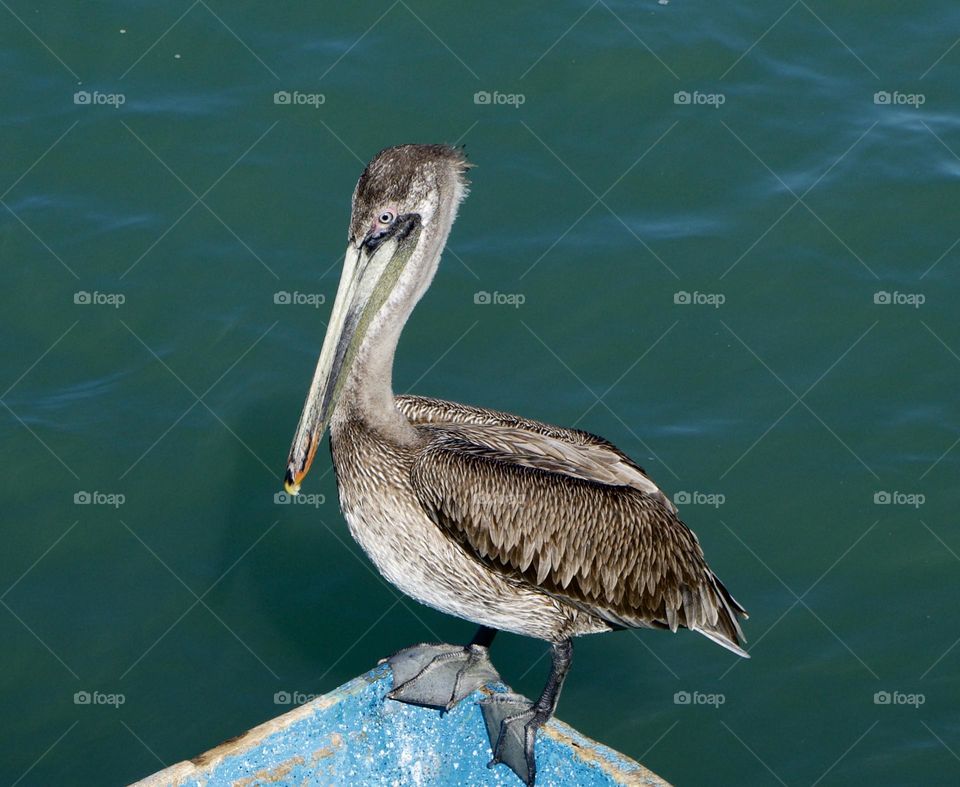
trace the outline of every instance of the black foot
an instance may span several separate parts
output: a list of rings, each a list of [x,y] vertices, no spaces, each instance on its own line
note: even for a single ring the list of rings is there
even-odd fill
[[[546,713],[538,712],[534,704],[521,695],[508,693],[494,695],[481,701],[481,707],[493,753],[493,757],[487,767],[502,763],[511,768],[528,787],[533,787],[536,779],[536,765],[534,752],[536,732],[549,717]]]
[[[393,672],[394,688],[387,696],[391,699],[411,704],[448,711],[478,688],[500,678],[489,659],[487,647],[476,645],[459,646],[446,644],[421,644],[400,651],[387,660]]]

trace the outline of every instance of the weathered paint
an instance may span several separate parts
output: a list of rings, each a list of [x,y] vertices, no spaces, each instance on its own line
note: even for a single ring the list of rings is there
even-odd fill
[[[506,766],[486,767],[491,753],[478,701],[486,693],[508,690],[501,684],[493,684],[470,696],[447,714],[384,699],[392,684],[392,673],[383,665],[331,692],[228,741],[190,761],[180,762],[137,783],[136,787],[202,787],[272,785],[374,785],[378,787],[480,785],[520,785],[520,781]],[[669,787],[667,783],[636,762],[584,736],[558,720],[551,720],[540,732],[536,750],[539,787],[633,785]]]

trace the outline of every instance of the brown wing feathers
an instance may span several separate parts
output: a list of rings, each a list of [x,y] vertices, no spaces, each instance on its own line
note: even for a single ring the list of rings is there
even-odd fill
[[[413,466],[412,481],[426,509],[449,535],[494,568],[538,586],[619,626],[691,627],[739,653],[742,634],[735,617],[743,611],[709,569],[695,535],[658,498],[630,486],[605,484],[515,462],[512,456],[443,432],[443,428],[425,430],[433,435]]]

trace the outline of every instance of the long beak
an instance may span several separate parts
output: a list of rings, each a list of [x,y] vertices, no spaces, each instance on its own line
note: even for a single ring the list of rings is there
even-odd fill
[[[303,478],[309,469],[332,412],[336,397],[343,383],[344,361],[352,332],[349,328],[355,327],[358,304],[354,303],[360,272],[361,251],[351,243],[346,252],[342,273],[319,359],[295,434],[288,459],[284,487],[289,494],[297,494]]]
[[[289,494],[297,494],[303,479],[309,470],[320,442],[331,418],[361,342],[373,316],[387,298],[415,246],[419,231],[419,216],[405,217],[400,230],[371,250],[364,246],[348,245],[341,277],[316,370],[296,431],[288,459],[283,486]]]

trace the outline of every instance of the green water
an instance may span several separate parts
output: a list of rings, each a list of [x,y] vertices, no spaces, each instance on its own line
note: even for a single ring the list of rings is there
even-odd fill
[[[958,221],[960,14],[955,4],[705,3],[485,4],[468,10],[437,2],[326,4],[33,4],[12,0],[1,7],[0,240],[4,548],[0,552],[3,726],[0,782],[24,784],[120,784],[192,755],[285,710],[275,693],[324,693],[414,640],[466,640],[472,627],[395,596],[348,537],[325,449],[303,491],[326,497],[314,507],[273,503],[335,290],[353,186],[366,160],[382,147],[407,141],[464,143],[477,169],[439,275],[402,337],[395,376],[398,389],[485,405],[601,433],[638,459],[670,494],[689,493],[681,514],[698,533],[712,565],[752,615],[745,627],[753,659],[744,663],[694,634],[620,633],[580,640],[558,716],[679,784],[956,784],[960,775],[957,487],[960,365]],[[504,677],[525,693],[539,692],[547,670],[544,643],[504,635],[493,656]],[[274,303],[276,292],[327,296],[323,305]],[[521,305],[474,304],[478,292],[523,296]],[[74,504],[77,492],[100,493],[98,504]],[[94,703],[76,704],[75,692],[97,692]],[[73,303],[80,291],[101,303]]]

